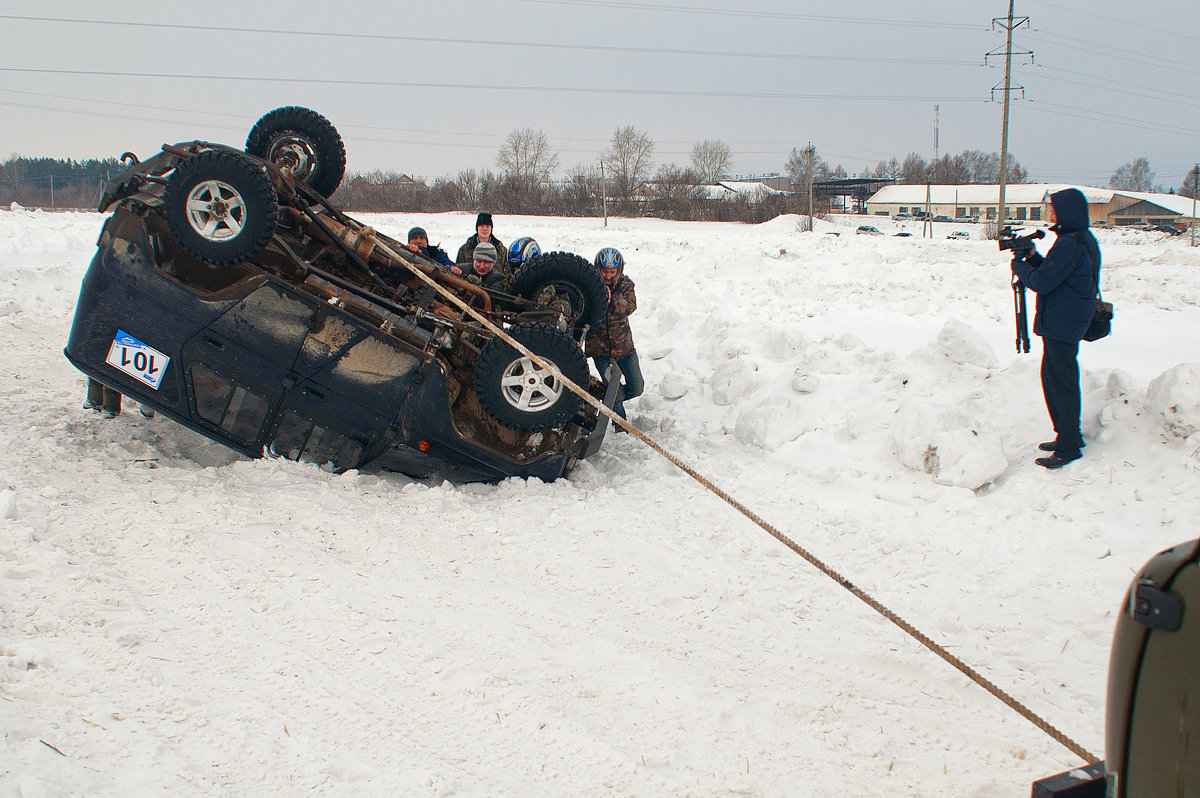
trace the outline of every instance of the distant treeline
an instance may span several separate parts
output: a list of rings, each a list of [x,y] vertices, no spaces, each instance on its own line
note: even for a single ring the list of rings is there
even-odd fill
[[[375,212],[435,212],[485,209],[494,213],[591,217],[599,216],[606,211],[612,215],[647,215],[674,219],[761,222],[784,213],[807,213],[807,198],[788,195],[735,195],[720,199],[709,199],[706,188],[697,184],[694,176],[683,170],[672,179],[656,181],[653,192],[644,197],[614,198],[610,187],[606,209],[600,174],[581,171],[564,180],[537,185],[524,185],[513,179],[501,177],[490,171],[464,170],[451,178],[439,177],[430,183],[392,172],[377,172],[347,175],[332,199],[335,204],[352,211]]]
[[[464,170],[451,177],[438,177],[431,181],[387,171],[348,174],[333,197],[334,204],[353,212],[430,212],[490,210],[495,213],[566,216],[649,216],[685,220],[762,222],[784,213],[808,214],[808,160],[795,155],[790,167],[804,166],[803,174],[793,174],[792,193],[734,193],[716,197],[695,170],[671,164],[662,167],[637,190],[616,192],[611,179],[604,185],[599,168],[578,167],[564,180],[537,182],[487,171]],[[116,157],[82,161],[14,156],[0,164],[0,208],[15,202],[25,207],[94,208],[106,183],[126,168]],[[882,177],[904,183],[933,178],[936,183],[981,182],[994,175],[999,158],[993,154],[968,152],[928,164],[914,153],[902,162],[881,163],[873,175],[866,169],[862,176]],[[831,170],[818,155],[811,161],[815,180],[835,179],[847,176],[840,166]],[[1010,174],[1010,182],[1023,182],[1028,175],[1014,160]],[[818,196],[812,213],[823,214],[836,210]]]
[[[100,187],[114,176],[120,173],[125,167],[117,158],[91,159],[81,161],[44,158],[31,158],[14,156],[0,164],[0,207],[7,207],[14,201],[25,207],[93,208],[100,197]]]

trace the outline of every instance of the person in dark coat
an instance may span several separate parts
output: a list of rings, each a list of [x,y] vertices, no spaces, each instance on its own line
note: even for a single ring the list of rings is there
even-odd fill
[[[1044,258],[1034,250],[1012,264],[1012,271],[1023,284],[1037,295],[1033,332],[1043,339],[1043,356],[1041,364],[1041,381],[1046,404],[1056,435],[1055,440],[1040,444],[1039,448],[1052,454],[1035,459],[1036,464],[1053,470],[1081,457],[1084,444],[1081,431],[1081,393],[1077,349],[1095,313],[1101,262],[1101,254],[1097,240],[1090,231],[1086,197],[1078,189],[1067,189],[1050,195],[1050,220],[1057,239]]]
[[[493,226],[492,214],[486,212],[482,212],[477,215],[476,232],[460,248],[456,257],[456,262],[464,271],[468,271],[473,259],[476,246],[481,243],[489,243],[494,246],[497,253],[507,253],[507,249],[503,243],[492,234]],[[506,257],[502,261],[496,263],[496,269],[507,277],[510,273]]]
[[[599,326],[590,332],[585,342],[585,354],[593,359],[600,374],[604,375],[610,361],[615,361],[622,376],[623,386],[613,409],[621,418],[627,418],[623,402],[641,395],[644,389],[644,382],[628,318],[637,308],[634,282],[624,274],[624,258],[617,249],[609,247],[601,250],[596,256],[595,265],[605,283],[608,295],[607,314]]]
[[[462,270],[451,260],[443,249],[429,243],[428,235],[422,227],[412,227],[408,234],[408,241],[406,248],[413,253],[421,255],[456,274],[462,274]]]
[[[507,283],[507,277],[497,268],[498,254],[496,248],[487,242],[476,245],[473,255],[471,267],[466,270],[465,277],[468,281],[489,290],[504,291]]]

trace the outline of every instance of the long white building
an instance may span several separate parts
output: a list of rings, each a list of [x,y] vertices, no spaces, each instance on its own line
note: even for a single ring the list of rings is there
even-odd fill
[[[1043,221],[1047,219],[1050,194],[1068,188],[1078,188],[1087,198],[1091,220],[1121,226],[1146,222],[1151,224],[1172,223],[1190,224],[1196,220],[1192,199],[1178,195],[1117,190],[1066,184],[1031,183],[1007,185],[1005,200],[1006,218],[1022,221]],[[997,218],[999,185],[891,185],[883,188],[866,201],[868,214],[886,216],[925,211],[928,191],[929,212],[934,216],[947,216],[952,218],[975,217],[982,221],[993,221]]]

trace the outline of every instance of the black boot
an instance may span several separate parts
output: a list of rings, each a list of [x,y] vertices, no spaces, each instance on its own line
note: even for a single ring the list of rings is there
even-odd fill
[[[1050,456],[1035,459],[1034,463],[1050,470],[1058,469],[1073,461],[1081,458],[1081,453],[1078,449],[1066,451],[1056,451]]]

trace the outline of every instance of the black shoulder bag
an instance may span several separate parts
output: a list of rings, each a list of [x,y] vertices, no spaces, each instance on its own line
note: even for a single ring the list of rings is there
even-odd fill
[[[1083,336],[1083,340],[1091,342],[1107,337],[1111,332],[1111,324],[1114,313],[1114,308],[1112,303],[1103,300],[1099,287],[1099,271],[1098,267],[1095,271],[1095,281],[1097,293],[1095,310],[1090,323]],[[1091,260],[1090,252],[1082,238],[1082,234],[1076,233],[1071,236],[1082,246],[1087,257]]]

